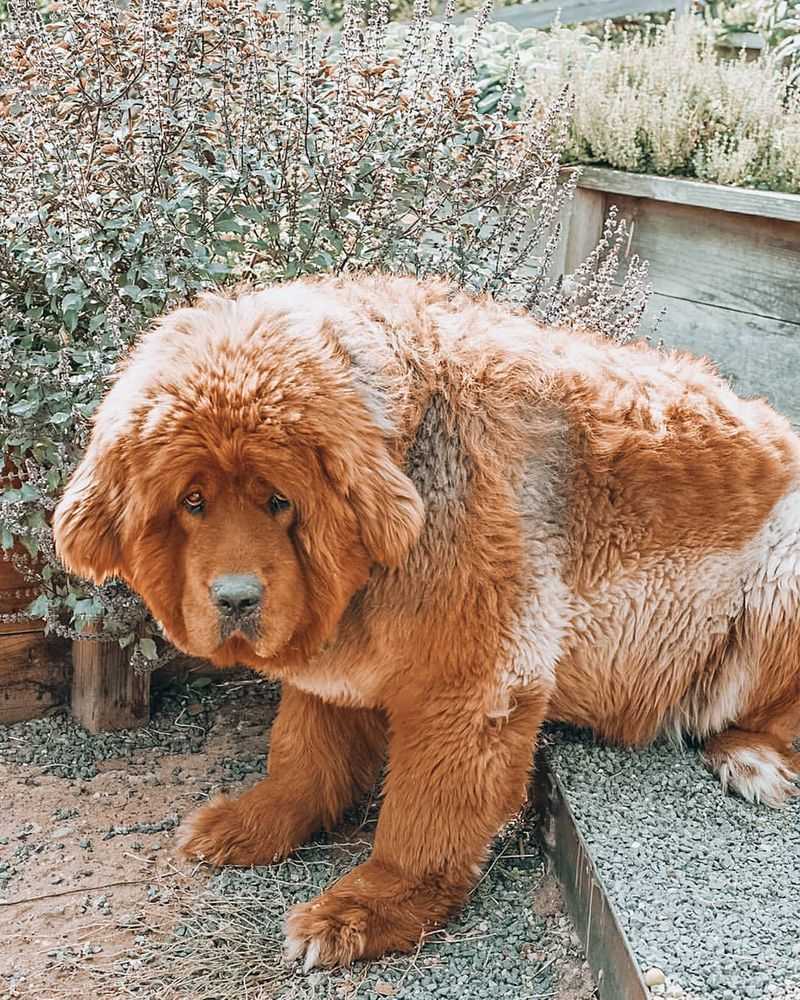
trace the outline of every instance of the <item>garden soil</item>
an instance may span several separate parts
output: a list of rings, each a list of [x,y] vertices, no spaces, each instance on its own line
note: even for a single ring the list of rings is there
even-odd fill
[[[431,997],[587,1000],[595,996],[591,978],[563,908],[559,891],[546,869],[527,822],[519,823],[501,837],[464,914],[445,930],[430,935],[413,956],[396,956],[343,971],[304,973],[281,957],[282,922],[287,906],[312,895],[366,854],[379,807],[374,795],[349,816],[336,836],[322,837],[281,864],[263,868],[213,870],[181,860],[175,848],[175,830],[181,819],[218,790],[237,794],[264,774],[265,733],[278,701],[275,687],[240,671],[218,682],[200,674],[157,693],[152,723],[144,730],[91,736],[60,710],[47,718],[0,728],[0,995],[35,1000],[138,997],[237,1000],[392,997],[425,1000]]]

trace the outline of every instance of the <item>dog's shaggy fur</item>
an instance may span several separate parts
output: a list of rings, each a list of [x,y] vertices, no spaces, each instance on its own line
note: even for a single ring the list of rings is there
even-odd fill
[[[388,775],[372,858],[288,918],[288,951],[313,967],[414,947],[422,929],[443,922],[466,898],[492,837],[522,804],[538,729],[544,719],[565,720],[625,744],[642,745],[662,734],[706,741],[705,758],[728,788],[777,807],[794,793],[799,764],[791,743],[800,730],[800,439],[765,403],[742,401],[701,361],[539,327],[533,320],[435,283],[377,277],[293,283],[230,299],[211,296],[167,316],[138,344],[98,412],[92,442],[56,513],[56,540],[66,566],[96,581],[120,576],[142,595],[177,647],[225,666],[239,661],[283,681],[282,703],[271,736],[268,777],[239,799],[218,798],[183,826],[184,852],[217,864],[263,864],[284,856],[340,814],[375,778],[388,751]],[[215,601],[214,582],[229,573],[261,583],[260,604],[240,626],[223,617]]]

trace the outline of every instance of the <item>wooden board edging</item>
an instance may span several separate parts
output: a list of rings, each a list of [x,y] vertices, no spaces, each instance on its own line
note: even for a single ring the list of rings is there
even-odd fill
[[[580,168],[578,183],[579,188],[626,196],[646,198],[655,200],[800,223],[800,195],[707,183],[690,179],[641,174],[600,167],[585,166]]]
[[[678,14],[686,14],[691,10],[690,0],[535,0],[529,3],[520,3],[503,6],[496,5],[491,12],[490,24],[503,23],[519,30],[530,28],[542,30],[550,29],[558,17],[558,23],[563,26],[633,17],[674,11]],[[454,26],[467,24],[476,17],[477,11],[473,10],[454,15],[451,22]],[[342,29],[337,25],[322,33],[337,41]],[[442,12],[432,15],[433,22],[440,23],[445,19]],[[286,11],[286,0],[278,0],[276,9]],[[405,18],[392,21],[393,24],[408,25],[410,21]]]
[[[599,1000],[649,1000],[651,995],[643,979],[626,936],[572,812],[563,788],[543,751],[536,756],[535,780],[540,840],[564,895],[567,909],[580,939],[597,985]]]
[[[716,41],[717,48],[723,48],[740,50],[744,48],[755,51],[761,51],[764,47],[764,37],[759,33],[754,31],[744,30],[731,30],[719,36]]]

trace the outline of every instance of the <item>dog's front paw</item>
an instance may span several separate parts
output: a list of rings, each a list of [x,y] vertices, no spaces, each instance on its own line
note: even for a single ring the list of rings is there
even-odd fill
[[[302,958],[305,972],[317,966],[347,965],[359,958],[366,957],[367,944],[370,937],[371,911],[367,902],[354,899],[333,898],[325,893],[312,902],[297,905],[290,911],[286,925],[286,956],[291,961]]]
[[[177,845],[187,857],[208,862],[214,865],[228,865],[247,866],[273,863],[286,855],[291,850],[269,826],[267,817],[259,817],[240,800],[227,796],[219,796],[184,820],[177,834]]]
[[[286,926],[286,955],[289,960],[302,959],[306,971],[316,966],[336,966],[347,965],[359,959],[374,959],[388,952],[403,952],[415,949],[423,932],[444,920],[454,901],[445,893],[432,892],[426,887],[419,887],[383,870],[373,862],[366,862],[314,900],[295,906],[288,915]]]

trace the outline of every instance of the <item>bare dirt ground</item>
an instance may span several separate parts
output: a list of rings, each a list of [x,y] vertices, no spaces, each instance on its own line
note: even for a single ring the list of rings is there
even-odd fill
[[[495,851],[488,874],[459,922],[425,943],[415,956],[394,958],[344,971],[304,974],[280,957],[282,913],[296,899],[306,899],[366,852],[378,805],[370,802],[348,821],[340,837],[320,840],[280,865],[262,869],[210,871],[206,865],[190,865],[176,854],[174,832],[182,817],[218,790],[238,792],[263,775],[266,731],[278,697],[271,685],[236,674],[222,683],[208,684],[204,677],[159,694],[151,726],[136,733],[90,736],[60,712],[47,719],[7,727],[0,732],[0,985],[1,995],[29,1000],[105,997],[271,998],[354,997],[547,997],[556,1000],[589,1000],[595,992],[566,918],[557,886],[545,873],[538,849],[525,831],[518,831]]]

